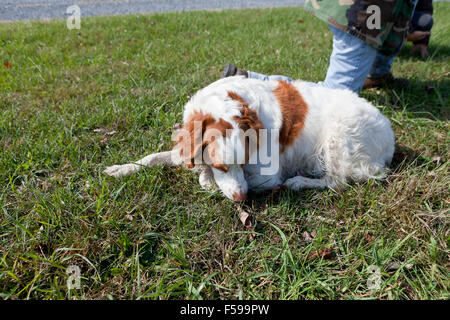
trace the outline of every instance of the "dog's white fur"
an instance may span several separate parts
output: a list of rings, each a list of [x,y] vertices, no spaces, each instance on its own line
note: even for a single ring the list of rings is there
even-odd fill
[[[196,166],[200,169],[200,184],[206,188],[211,188],[215,183],[228,198],[238,201],[243,200],[248,190],[260,191],[284,186],[296,190],[303,188],[341,187],[350,182],[362,182],[374,178],[382,178],[393,156],[395,140],[390,123],[379,111],[367,101],[351,91],[330,89],[318,86],[312,86],[302,81],[296,81],[292,83],[308,106],[303,128],[295,139],[294,143],[285,147],[282,153],[280,145],[275,146],[279,152],[279,170],[271,176],[261,175],[262,166],[257,160],[253,159],[243,167],[226,159],[225,154],[234,154],[228,148],[242,156],[246,149],[230,137],[226,136],[218,140],[218,152],[229,169],[227,173],[207,165]],[[280,129],[283,125],[283,116],[282,109],[274,93],[279,83],[238,77],[229,77],[215,82],[198,92],[185,106],[183,120],[185,124],[194,112],[209,114],[217,120],[222,119],[231,124],[235,130],[239,128],[234,118],[241,115],[241,103],[229,98],[229,92],[235,92],[247,102],[250,109],[254,110],[265,129]],[[107,174],[117,177],[130,174],[138,170],[143,166],[152,166],[158,164],[180,165],[183,161],[179,154],[179,150],[175,149],[171,151],[150,155],[136,163],[110,167],[105,170]],[[259,148],[269,148],[268,139],[260,139]]]

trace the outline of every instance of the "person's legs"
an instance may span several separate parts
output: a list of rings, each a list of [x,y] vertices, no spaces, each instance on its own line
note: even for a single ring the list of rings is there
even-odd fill
[[[364,88],[377,87],[385,85],[391,83],[389,84],[408,85],[408,79],[399,78],[397,79],[392,76],[391,72],[391,68],[396,56],[389,57],[382,54],[378,52],[369,73],[368,78],[364,84]],[[414,7],[412,14],[411,23],[413,23],[415,14],[416,16],[415,10],[418,0],[415,0]]]
[[[285,76],[277,75],[270,75],[270,76],[250,71],[239,68],[232,64],[227,64],[224,69],[222,73],[222,78],[230,77],[231,76],[242,75],[248,78],[257,79],[265,81],[280,81],[290,82],[294,81],[290,78]]]
[[[371,68],[370,72],[368,76],[364,81],[363,90],[371,88],[379,88],[388,86],[395,87],[408,87],[409,83],[408,79],[404,78],[394,78],[391,72],[391,67],[394,61],[396,56],[389,57],[382,54],[378,52],[375,60]]]
[[[375,59],[377,53],[376,49],[358,38],[351,35],[333,26],[329,26],[334,35],[333,40],[333,50],[330,58],[330,62],[325,80],[318,84],[330,88],[349,89],[355,92],[359,92],[363,85],[366,78]]]

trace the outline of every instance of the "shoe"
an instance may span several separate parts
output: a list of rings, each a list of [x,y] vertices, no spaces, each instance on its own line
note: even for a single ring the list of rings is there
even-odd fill
[[[362,90],[373,88],[394,87],[405,88],[409,87],[410,84],[408,79],[404,78],[394,78],[392,74],[388,72],[388,74],[375,78],[373,78],[367,77],[362,88]]]
[[[221,78],[224,78],[239,75],[243,75],[248,78],[248,72],[244,70],[239,68],[232,64],[227,64],[223,70]]]

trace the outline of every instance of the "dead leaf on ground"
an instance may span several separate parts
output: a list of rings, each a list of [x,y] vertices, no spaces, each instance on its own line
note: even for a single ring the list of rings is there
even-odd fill
[[[12,67],[12,63],[10,62],[4,62],[4,67],[8,69]]]
[[[239,217],[243,225],[248,229],[252,228],[253,227],[250,215],[249,214],[249,213],[244,210],[240,208],[239,209]]]
[[[240,220],[246,229],[247,230],[252,230],[253,228],[252,218],[248,212],[239,207],[238,208],[239,216]],[[250,241],[253,241],[256,235],[253,233],[251,233],[249,237]]]
[[[310,260],[316,258],[331,259],[333,255],[332,247],[329,247],[322,249],[311,252],[307,259],[308,260]]]

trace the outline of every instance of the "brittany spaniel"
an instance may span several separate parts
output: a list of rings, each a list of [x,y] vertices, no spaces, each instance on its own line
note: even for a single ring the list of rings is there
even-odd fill
[[[249,190],[256,192],[284,187],[296,190],[304,188],[340,188],[351,182],[360,182],[383,177],[394,154],[394,135],[389,121],[369,102],[350,91],[314,86],[302,81],[289,83],[278,81],[263,81],[236,76],[219,80],[196,93],[185,106],[182,128],[173,134],[174,146],[171,151],[152,154],[134,163],[108,167],[104,172],[116,178],[136,172],[144,166],[163,164],[174,166],[184,164],[185,168],[198,170],[200,174],[199,181],[202,187],[209,189],[217,185],[225,196],[235,201],[244,201]]]

